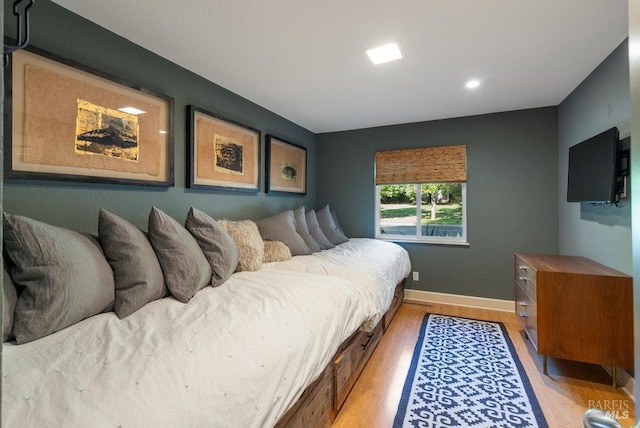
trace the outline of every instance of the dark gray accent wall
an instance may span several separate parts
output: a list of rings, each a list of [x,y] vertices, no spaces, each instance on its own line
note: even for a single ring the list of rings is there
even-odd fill
[[[630,133],[629,121],[630,105],[628,42],[624,40],[558,107],[558,158],[559,184],[558,188],[559,220],[559,250],[561,254],[584,256],[628,274],[632,273],[631,236],[631,204],[629,200],[623,201],[620,207],[612,206],[594,206],[567,201],[568,153],[570,147],[615,126],[619,129],[621,138],[629,137]]]
[[[513,300],[513,274],[514,252],[554,253],[558,251],[557,194],[557,111],[555,107],[544,108],[323,134],[317,135],[317,160],[318,206],[328,203],[336,209],[341,224],[349,236],[373,237],[375,193],[374,176],[374,152],[382,150],[466,144],[468,177],[467,190],[468,247],[419,244],[401,244],[409,251],[413,270],[420,272],[420,282],[408,282],[409,288],[427,291],[501,299]]]
[[[4,180],[4,210],[61,226],[88,232],[96,232],[99,207],[103,207],[128,219],[146,230],[148,214],[152,206],[157,206],[180,221],[185,220],[189,207],[194,206],[218,218],[243,219],[258,219],[285,209],[300,206],[315,207],[315,134],[287,120],[132,43],[121,37],[62,8],[48,0],[38,0],[33,7],[31,15],[32,45],[131,82],[168,95],[175,99],[175,188],[156,189],[140,186],[110,186],[81,183],[66,183],[50,181]],[[257,194],[226,193],[186,189],[186,107],[189,103],[261,130],[263,134],[261,164],[261,191]],[[275,196],[264,193],[264,136],[268,132],[307,148],[308,162],[308,194],[304,197]],[[14,31],[15,23],[12,15],[4,17],[8,35]],[[4,0],[5,8],[11,8],[11,1]]]

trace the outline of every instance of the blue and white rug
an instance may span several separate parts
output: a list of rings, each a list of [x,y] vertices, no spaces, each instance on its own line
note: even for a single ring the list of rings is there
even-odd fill
[[[516,352],[503,324],[441,315],[427,314],[424,319],[393,427],[483,427],[507,428],[512,427],[547,427],[546,421]]]

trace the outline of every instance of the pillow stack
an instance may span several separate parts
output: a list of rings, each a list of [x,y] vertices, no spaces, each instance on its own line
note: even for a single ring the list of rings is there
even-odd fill
[[[119,318],[125,318],[151,302],[171,294],[178,301],[188,303],[199,290],[209,285],[216,287],[224,283],[234,272],[259,270],[263,263],[286,261],[293,256],[308,255],[349,241],[338,224],[336,215],[327,205],[317,212],[300,207],[295,210],[288,210],[256,222],[249,220],[237,221],[215,220],[202,211],[191,207],[184,226],[154,206],[149,215],[147,233],[128,221],[104,209],[100,210],[98,220],[98,238],[16,215],[3,214],[4,245],[6,256],[3,285],[3,342],[15,338],[17,344],[26,343],[53,333],[97,314],[113,310]]]
[[[331,211],[328,204],[316,213],[313,209],[305,213],[305,207],[301,206],[295,210],[288,210],[256,222],[264,242],[275,241],[284,243],[289,249],[292,256],[305,255],[330,249],[349,240],[337,223],[337,217]]]
[[[296,223],[294,218],[294,214],[292,210],[288,210],[265,219],[260,220],[256,222],[263,240],[268,241],[279,241],[284,243],[290,250],[292,256],[301,255],[307,255],[312,253],[303,239],[296,230]]]

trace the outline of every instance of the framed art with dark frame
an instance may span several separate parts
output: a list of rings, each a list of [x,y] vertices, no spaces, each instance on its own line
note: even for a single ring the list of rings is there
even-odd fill
[[[187,107],[188,121],[188,175],[187,179],[189,188],[206,189],[225,191],[258,192],[260,177],[260,150],[261,132],[249,126],[228,119],[200,108],[191,105]]]
[[[287,141],[278,137],[268,134],[266,137],[266,193],[283,193],[301,195],[306,195],[307,159],[307,149],[303,147]]]
[[[173,154],[173,98],[119,79],[99,71],[34,47],[11,53],[5,77],[5,153],[4,168],[5,178],[15,178],[170,187],[174,185]]]

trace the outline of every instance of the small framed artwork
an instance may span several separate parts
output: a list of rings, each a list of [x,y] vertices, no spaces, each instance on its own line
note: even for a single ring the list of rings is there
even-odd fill
[[[272,135],[266,135],[266,193],[286,193],[302,195],[306,195],[307,155],[307,149]]]
[[[6,96],[5,101],[5,177],[117,184],[129,184],[170,187],[174,185],[173,160],[173,99],[165,95],[125,82],[114,77],[36,48],[13,52],[5,79]]]
[[[189,118],[188,135],[188,182],[190,188],[210,189],[224,191],[258,192],[260,175],[260,151],[261,131],[193,106],[187,106],[187,113]]]

